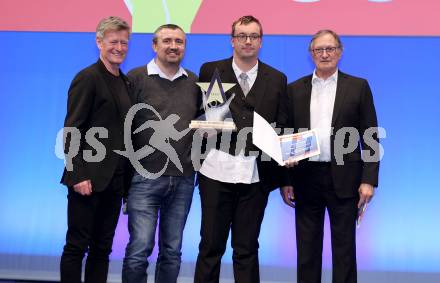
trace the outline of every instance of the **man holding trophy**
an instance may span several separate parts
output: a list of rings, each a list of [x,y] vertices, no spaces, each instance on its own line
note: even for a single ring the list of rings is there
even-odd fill
[[[200,168],[198,176],[202,210],[201,239],[197,261],[194,282],[219,282],[220,264],[225,250],[230,228],[232,236],[234,278],[238,282],[259,282],[258,243],[259,232],[268,198],[269,192],[279,186],[279,166],[273,161],[261,161],[261,152],[252,142],[253,113],[256,112],[270,123],[276,122],[280,105],[286,102],[286,75],[258,60],[259,51],[262,45],[262,27],[259,21],[252,16],[244,16],[233,23],[231,37],[233,52],[232,58],[203,64],[200,71],[199,78],[200,83],[201,87],[207,92],[204,98],[207,123],[215,110],[225,111],[232,119],[235,130],[231,132],[231,122],[213,121],[224,131],[207,139],[216,139],[211,147],[207,146],[206,157]]]

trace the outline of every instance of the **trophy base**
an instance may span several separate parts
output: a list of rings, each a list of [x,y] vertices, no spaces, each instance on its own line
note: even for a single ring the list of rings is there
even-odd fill
[[[194,129],[209,129],[236,131],[236,126],[234,122],[224,121],[206,121],[192,120],[189,126],[189,128]]]

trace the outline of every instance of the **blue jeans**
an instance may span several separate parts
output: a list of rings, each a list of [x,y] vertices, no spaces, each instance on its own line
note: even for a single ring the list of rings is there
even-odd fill
[[[144,178],[136,173],[133,178],[127,201],[128,225],[130,236],[123,263],[122,278],[122,283],[147,283],[147,272],[148,262],[147,258],[151,255],[155,242],[155,235],[157,223],[159,218],[159,252],[156,264],[155,277],[155,283],[161,283],[176,282],[179,273],[181,261],[181,252],[183,231],[190,208],[194,189],[194,174],[189,177],[171,176],[162,176],[154,180]]]

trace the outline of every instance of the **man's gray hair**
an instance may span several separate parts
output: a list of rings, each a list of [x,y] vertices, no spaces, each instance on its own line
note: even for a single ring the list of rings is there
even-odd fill
[[[119,17],[114,16],[110,16],[110,17],[105,18],[100,21],[96,29],[96,37],[102,39],[104,38],[106,32],[111,31],[120,31],[124,30],[128,31],[130,37],[131,30],[130,27],[126,21]]]
[[[314,40],[315,40],[319,37],[326,34],[331,34],[337,42],[338,46],[341,49],[339,50],[343,50],[343,45],[341,40],[338,34],[335,32],[329,29],[322,29],[324,30],[319,30],[318,32],[314,34],[309,44],[309,51],[311,51]]]

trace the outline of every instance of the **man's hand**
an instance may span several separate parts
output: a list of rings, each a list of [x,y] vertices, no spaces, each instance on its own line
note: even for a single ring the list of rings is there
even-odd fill
[[[92,185],[90,180],[86,180],[74,185],[73,187],[74,191],[82,195],[91,195],[92,191]]]
[[[208,129],[210,130],[202,131],[198,131],[203,137],[204,138],[210,138],[215,136],[222,131],[218,129]]]
[[[359,208],[365,203],[366,203],[370,202],[374,195],[374,188],[372,185],[364,183],[362,183],[358,189],[360,198],[358,205],[358,209]]]
[[[287,168],[291,168],[297,165],[299,163],[296,161],[292,161],[286,160],[284,166]]]
[[[294,190],[293,186],[284,186],[280,188],[280,193],[283,199],[284,203],[293,208],[295,207],[295,205],[294,200],[295,202],[294,194]]]

